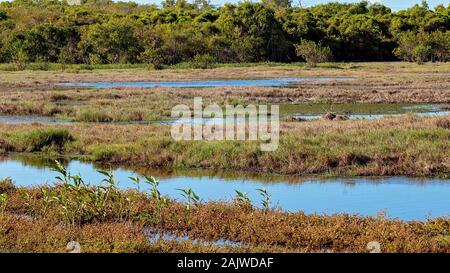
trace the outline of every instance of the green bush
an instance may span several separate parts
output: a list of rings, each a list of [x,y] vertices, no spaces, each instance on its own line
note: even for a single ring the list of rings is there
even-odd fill
[[[163,69],[164,65],[168,64],[169,63],[167,55],[167,48],[163,46],[159,46],[161,47],[153,48],[149,48],[145,50],[145,51],[141,53],[140,58],[143,62],[148,63],[153,69],[158,70]]]
[[[422,64],[428,59],[428,55],[429,55],[431,51],[431,46],[419,45],[415,47],[413,51],[413,55],[415,60],[418,64]]]
[[[190,63],[191,67],[197,69],[207,69],[214,68],[216,63],[214,57],[208,54],[196,54],[193,59]]]
[[[295,46],[298,57],[299,56],[306,60],[307,64],[313,67],[317,66],[318,62],[319,63],[325,62],[330,60],[332,55],[330,48],[321,46],[321,44],[316,44],[315,42],[306,40],[301,40],[301,43],[296,45]]]
[[[25,70],[28,63],[28,58],[26,52],[22,50],[18,50],[15,54],[14,53],[11,60],[15,68],[15,70],[20,71]]]

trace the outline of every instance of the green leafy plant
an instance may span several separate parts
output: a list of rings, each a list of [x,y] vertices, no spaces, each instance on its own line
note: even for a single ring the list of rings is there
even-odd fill
[[[262,198],[263,198],[262,203],[262,207],[263,205],[264,210],[270,210],[271,198],[271,194],[269,194],[268,190],[264,188],[260,189],[257,189],[257,190]]]
[[[137,191],[140,191],[140,184],[141,182],[139,177],[137,176],[135,177],[129,177],[130,181],[131,179],[132,181],[136,186]]]
[[[156,201],[157,205],[157,209],[160,220],[162,220],[162,208],[169,205],[169,199],[166,197],[162,196],[158,188],[159,184],[158,180],[152,176],[148,177],[146,175],[145,179],[146,178],[145,182],[150,185],[150,198],[151,198]]]
[[[94,187],[86,184],[80,175],[71,175],[62,164],[57,161],[53,169],[61,175],[56,177],[56,180],[62,183],[60,189],[52,199],[57,202],[61,208],[62,214],[66,222],[73,225],[96,218],[102,220],[106,218],[108,214],[108,204],[115,203],[120,211],[118,215],[129,215],[129,208],[123,205],[123,201],[112,171],[99,170],[98,172],[106,177],[101,181],[102,185]],[[125,200],[127,204],[131,200]]]
[[[176,189],[181,192],[183,197],[185,198],[185,204],[186,212],[187,210],[190,214],[193,205],[198,204],[200,201],[199,196],[190,188],[186,189]]]
[[[22,189],[20,189],[20,191],[22,198],[24,202],[23,203],[25,208],[28,215],[32,215],[33,211],[33,207],[31,203],[31,198],[30,194],[26,191]]]
[[[0,215],[2,215],[3,216],[6,209],[7,204],[8,200],[8,195],[6,193],[2,193],[1,195],[0,193]]]
[[[55,192],[50,189],[46,188],[42,188],[40,189],[42,197],[42,202],[43,204],[41,208],[41,215],[45,216],[52,203],[56,201],[55,196],[56,198]]]
[[[251,200],[248,195],[248,193],[241,192],[237,190],[235,190],[236,194],[235,200],[241,208],[245,209],[247,211],[252,209],[252,204]]]
[[[106,209],[107,203],[109,199],[116,200],[120,199],[120,193],[115,180],[114,174],[111,170],[107,171],[99,170],[99,173],[104,175],[106,177],[101,181],[105,184],[96,188],[96,190],[91,192],[92,195],[96,197],[96,209],[98,214],[103,219],[106,215]]]

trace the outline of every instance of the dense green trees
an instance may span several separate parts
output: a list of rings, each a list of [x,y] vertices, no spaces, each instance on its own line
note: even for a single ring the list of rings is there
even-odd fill
[[[114,2],[107,0],[83,0],[81,5],[69,5],[65,2],[53,0],[17,0],[0,3],[0,62],[14,62],[20,65],[25,62],[47,62],[99,64],[104,63],[128,63],[147,62],[157,68],[181,62],[208,63],[275,61],[287,62],[306,59],[305,54],[297,54],[295,45],[304,44],[303,51],[321,43],[322,48],[328,48],[336,61],[375,61],[403,59],[409,61],[448,61],[450,57],[450,5],[430,9],[425,3],[395,13],[383,5],[364,2],[353,4],[332,3],[306,8],[292,7],[290,0],[265,0],[260,3],[244,2],[214,8],[205,0],[166,0],[160,9],[153,5],[140,5],[130,2]]]
[[[421,63],[428,60],[435,61],[448,61],[450,52],[450,31],[445,32],[437,31],[430,33],[422,31],[418,32],[409,31],[401,33],[398,38],[398,48],[394,49],[394,54],[401,59],[408,61],[414,61]]]

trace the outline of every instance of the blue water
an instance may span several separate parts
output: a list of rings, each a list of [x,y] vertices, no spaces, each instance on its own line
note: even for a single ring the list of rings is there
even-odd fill
[[[247,192],[256,205],[260,205],[261,199],[256,190],[258,188],[266,188],[272,196],[272,204],[288,211],[297,211],[301,210],[308,214],[317,213],[322,214],[345,213],[375,216],[380,212],[386,212],[388,217],[406,220],[421,220],[441,216],[450,216],[450,180],[430,179],[416,179],[404,177],[391,177],[375,179],[362,178],[321,180],[306,178],[297,183],[287,183],[286,179],[278,178],[271,179],[269,182],[256,179],[238,178],[229,178],[204,174],[199,176],[180,175],[160,177],[160,189],[161,193],[177,199],[182,199],[178,188],[192,188],[204,201],[211,200],[231,200],[235,195],[235,190]],[[54,183],[56,174],[48,167],[28,165],[18,160],[9,159],[0,162],[0,177],[11,177],[18,186],[30,186],[46,183],[50,184]],[[86,181],[96,184],[104,178],[97,172],[92,164],[72,160],[68,165],[68,169],[74,174],[81,173]],[[114,172],[120,188],[137,188],[128,178],[137,174],[125,169],[118,169]],[[144,183],[140,190],[146,190]]]
[[[31,123],[52,124],[57,124],[61,125],[66,124],[71,124],[71,122],[52,117],[42,116],[25,116],[5,115],[0,115],[0,123],[13,124],[27,124]]]
[[[289,85],[307,81],[341,81],[350,80],[353,78],[323,78],[319,77],[313,78],[306,78],[299,77],[295,78],[274,78],[268,79],[234,80],[218,80],[196,81],[170,81],[152,82],[148,81],[140,82],[79,82],[61,83],[60,85],[68,87],[89,87],[102,88],[125,87],[228,87],[249,86],[268,87],[287,86]]]
[[[370,120],[387,118],[400,117],[407,115],[405,114],[351,114],[346,116],[351,120],[366,119]],[[444,110],[446,111],[425,112],[421,112],[411,113],[413,114],[420,117],[441,117],[445,116],[450,115],[450,111]],[[296,118],[299,118],[307,120],[316,120],[320,119],[323,115],[309,115],[296,114],[292,115]]]

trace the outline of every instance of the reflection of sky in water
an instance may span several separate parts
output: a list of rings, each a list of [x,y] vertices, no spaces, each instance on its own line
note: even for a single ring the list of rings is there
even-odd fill
[[[236,179],[227,179],[216,177],[199,177],[177,176],[162,179],[161,178],[160,191],[164,194],[177,199],[181,198],[177,188],[191,188],[204,200],[228,200],[235,195],[235,189],[244,192],[248,192],[251,199],[259,205],[261,198],[256,192],[256,188],[267,188],[272,196],[273,204],[290,211],[302,210],[308,213],[357,213],[363,215],[375,215],[381,211],[386,210],[389,217],[395,217],[406,220],[417,219],[423,220],[428,216],[450,216],[450,181],[434,179],[419,180],[403,177],[395,177],[379,179],[366,179],[362,178],[352,179],[317,180],[309,179],[302,183],[292,184],[281,182],[264,183],[256,180]],[[18,185],[27,186],[46,181],[52,183],[56,174],[48,168],[38,168],[30,165],[24,166],[21,162],[13,160],[0,161],[0,177],[10,176]],[[85,180],[91,182],[101,181],[103,177],[95,171],[91,164],[72,161],[68,166],[72,174],[81,173]],[[135,187],[128,177],[135,173],[122,169],[117,169],[115,174],[121,188],[128,188]],[[140,188],[145,188],[143,184]]]
[[[62,83],[59,85],[70,87],[92,87],[101,88],[124,87],[216,87],[251,86],[286,86],[290,84],[307,81],[336,81],[351,80],[351,78],[322,78],[284,78],[262,79],[240,80],[218,80],[196,81],[171,81],[163,82],[165,81],[157,82],[84,82]]]
[[[404,114],[352,114],[348,115],[345,115],[350,119],[379,119],[393,117],[401,117],[406,115]],[[440,117],[450,115],[450,111],[439,111],[435,112],[418,112],[413,114],[416,115],[420,117]],[[307,115],[296,114],[292,115],[296,118],[299,118],[307,120],[316,120],[321,118],[321,115]]]
[[[71,122],[58,119],[53,117],[41,116],[16,116],[4,115],[0,115],[0,123],[13,124],[32,123],[37,122],[35,123],[52,124],[70,124]]]

